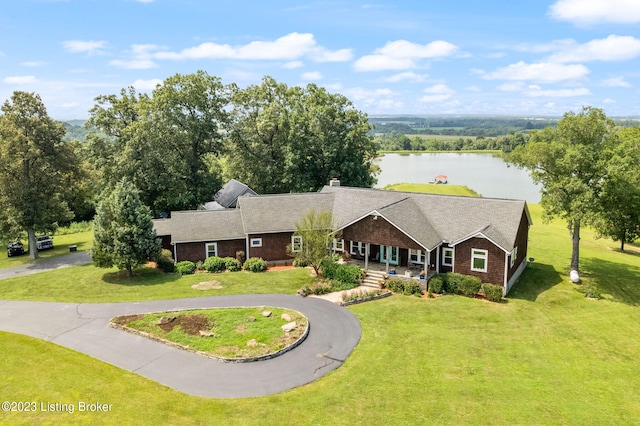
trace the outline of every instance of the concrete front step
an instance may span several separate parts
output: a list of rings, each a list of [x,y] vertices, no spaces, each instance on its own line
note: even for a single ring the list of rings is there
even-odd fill
[[[366,274],[363,279],[362,284],[365,286],[371,287],[380,288],[380,282],[384,281],[386,273],[378,271],[366,271]]]

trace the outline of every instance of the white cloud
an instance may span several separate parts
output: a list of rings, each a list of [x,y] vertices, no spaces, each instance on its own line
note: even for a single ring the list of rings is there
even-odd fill
[[[617,102],[614,99],[610,98],[605,98],[603,101],[603,103],[608,104],[613,104]]]
[[[37,82],[37,80],[35,76],[8,76],[3,79],[3,82],[9,84],[32,84],[36,82]]]
[[[93,41],[71,40],[67,40],[62,43],[65,49],[72,53],[86,53],[90,55],[100,54],[104,53],[104,49],[107,48],[107,41]]]
[[[549,61],[562,63],[577,62],[600,61],[622,61],[632,59],[640,55],[640,39],[630,36],[624,36],[610,35],[606,38],[593,40],[587,43],[579,45],[574,41],[564,44],[560,50],[548,58]]]
[[[428,74],[419,74],[412,72],[402,72],[386,78],[385,77],[384,81],[393,83],[405,81],[417,82],[421,82],[428,78]]]
[[[131,59],[121,59],[109,61],[109,65],[127,69],[149,69],[159,67],[152,59],[153,52],[163,48],[162,47],[154,44],[133,44],[128,52]]]
[[[555,98],[562,97],[569,97],[586,96],[591,94],[590,90],[586,88],[568,89],[543,90],[538,86],[531,86],[522,93],[525,95],[531,97],[551,97]]]
[[[482,90],[483,89],[479,86],[474,85],[467,87],[466,90],[473,92],[481,92]]]
[[[291,61],[286,63],[282,66],[282,67],[286,69],[292,69],[299,68],[304,66],[304,63],[301,61]]]
[[[623,77],[617,77],[613,78],[610,78],[603,81],[602,83],[604,86],[613,87],[622,87],[626,88],[631,87],[631,84],[626,81]]]
[[[341,92],[356,104],[358,108],[365,109],[371,112],[380,112],[398,111],[403,107],[404,103],[400,100],[397,99],[397,94],[393,91],[387,88],[371,89],[367,89],[359,87],[353,88],[343,88],[337,89]]]
[[[39,67],[46,66],[47,64],[47,62],[41,61],[28,61],[21,63],[22,66],[31,67]]]
[[[575,24],[619,23],[623,24],[636,23],[640,23],[640,2],[637,0],[560,0],[549,7],[549,13],[554,19],[571,22]]]
[[[177,52],[164,51],[155,53],[153,56],[158,59],[178,60],[191,59],[229,59],[252,60],[288,60],[292,61],[305,56],[317,62],[327,62],[346,61],[351,59],[351,49],[343,49],[335,51],[331,51],[317,45],[313,34],[308,33],[302,34],[294,32],[272,41],[254,41],[244,45],[236,46],[208,42]]]
[[[302,74],[301,78],[304,80],[320,80],[322,79],[322,75],[320,72],[314,71],[312,72],[306,72]]]
[[[483,74],[483,78],[489,80],[531,81],[550,82],[579,79],[590,73],[589,69],[583,65],[576,64],[574,65],[566,65],[554,63],[537,63],[529,64],[522,61],[515,64],[500,68],[492,72]]]
[[[145,80],[139,79],[135,81],[134,81],[132,85],[134,87],[138,90],[141,91],[150,91],[155,89],[157,85],[158,85],[162,84],[162,80],[158,79]]]
[[[451,98],[456,91],[443,84],[436,84],[436,85],[423,89],[426,95],[418,99],[420,102],[427,103],[442,102]]]
[[[418,44],[403,40],[389,41],[382,48],[376,49],[372,55],[366,55],[358,59],[354,64],[354,69],[357,71],[401,70],[415,68],[419,60],[426,59],[440,58],[450,56],[458,51],[458,47],[451,43],[445,41],[439,40],[423,45]]]

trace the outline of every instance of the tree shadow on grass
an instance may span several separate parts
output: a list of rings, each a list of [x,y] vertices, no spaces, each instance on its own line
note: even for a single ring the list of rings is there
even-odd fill
[[[640,267],[621,263],[613,262],[597,258],[581,259],[582,266],[581,270],[583,279],[588,279],[594,284],[607,299],[633,306],[640,306]]]
[[[133,277],[127,277],[125,270],[104,273],[102,279],[105,283],[127,286],[147,286],[167,284],[167,283],[174,282],[180,279],[181,275],[177,274],[170,274],[154,268],[146,267],[143,267],[133,270]]]
[[[545,264],[535,263],[531,263],[524,271],[518,281],[513,287],[506,298],[515,299],[520,299],[535,302],[538,296],[555,286],[561,283],[563,279],[553,266]]]

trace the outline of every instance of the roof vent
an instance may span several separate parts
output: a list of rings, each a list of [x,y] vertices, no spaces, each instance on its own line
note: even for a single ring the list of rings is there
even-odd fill
[[[331,187],[339,187],[340,185],[340,181],[339,179],[334,177],[330,180],[329,185]]]

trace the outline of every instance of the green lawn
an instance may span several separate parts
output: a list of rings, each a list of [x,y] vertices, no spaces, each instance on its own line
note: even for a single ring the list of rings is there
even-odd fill
[[[43,259],[58,256],[69,253],[69,245],[77,245],[77,250],[82,251],[87,250],[92,247],[93,241],[93,231],[86,231],[77,233],[62,235],[57,235],[53,236],[54,249],[39,252],[39,257]],[[32,262],[29,258],[28,252],[20,256],[7,257],[6,252],[0,255],[0,268],[3,268],[20,265]],[[26,250],[28,250],[28,245],[25,240],[22,240]]]
[[[383,189],[388,190],[408,192],[414,192],[436,194],[472,196],[481,196],[477,192],[471,189],[466,186],[445,184],[407,183],[399,183],[385,186]]]
[[[507,303],[497,304],[456,296],[444,296],[433,299],[397,296],[349,307],[363,324],[362,340],[342,367],[313,383],[280,394],[259,398],[237,399],[208,399],[187,396],[151,381],[51,343],[10,333],[0,333],[0,394],[2,400],[64,402],[88,401],[114,404],[109,413],[0,413],[0,423],[159,424],[387,424],[483,424],[502,425],[525,424],[637,424],[640,420],[640,339],[636,338],[640,325],[640,250],[632,245],[627,253],[618,252],[616,242],[594,239],[594,234],[585,229],[581,243],[582,276],[585,284],[596,284],[606,297],[599,301],[584,299],[579,286],[569,283],[566,273],[570,257],[570,240],[564,223],[542,224],[539,205],[530,206],[535,226],[531,227],[529,256],[536,258],[509,295]],[[190,284],[200,280],[194,276],[140,285],[115,280],[99,281],[101,271],[89,266],[48,273],[35,282],[28,278],[0,281],[0,299],[12,294],[13,298],[53,300],[61,293],[72,300],[101,300],[125,300],[193,296]],[[280,291],[293,292],[299,285],[287,285],[282,281],[308,279],[303,270],[260,274],[220,274],[225,289],[206,291],[202,295],[225,291],[265,292],[272,281]],[[38,287],[17,297],[18,287]],[[55,283],[57,290],[48,291],[48,283]]]
[[[307,269],[297,269],[259,273],[241,272],[228,272],[215,274],[199,273],[191,275],[165,274],[158,270],[146,267],[136,270],[136,276],[130,279],[115,269],[102,269],[89,264],[51,271],[43,274],[35,274],[22,277],[12,278],[0,281],[0,300],[37,300],[44,301],[97,303],[171,299],[191,297],[253,293],[258,294],[283,293],[293,294],[304,285],[310,285],[314,280]],[[194,290],[192,285],[211,280],[217,280],[223,288],[207,290]]]

